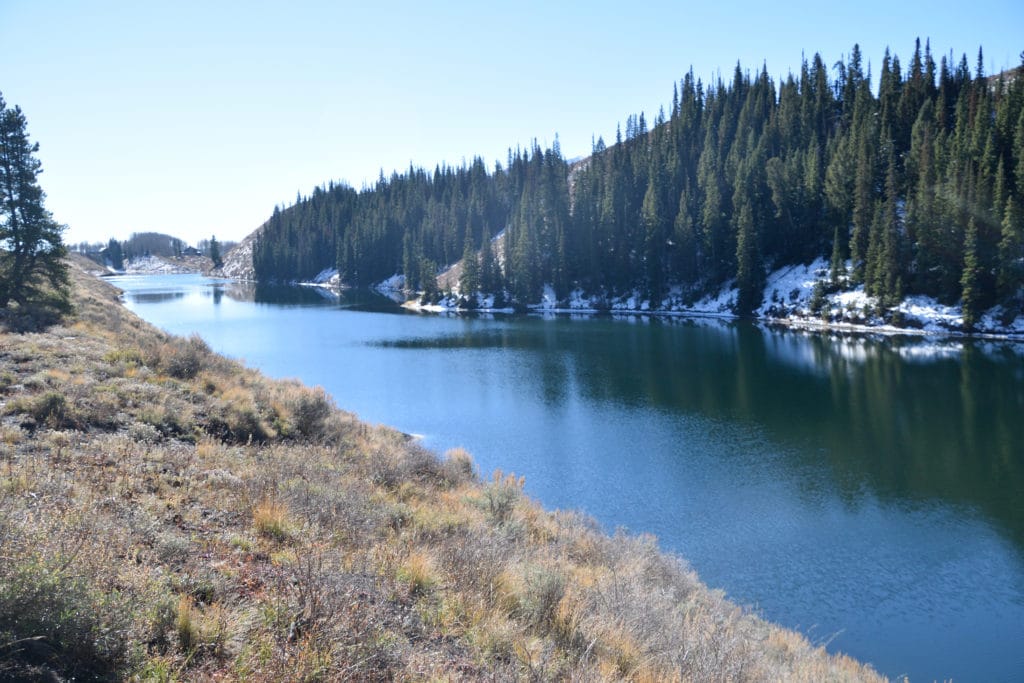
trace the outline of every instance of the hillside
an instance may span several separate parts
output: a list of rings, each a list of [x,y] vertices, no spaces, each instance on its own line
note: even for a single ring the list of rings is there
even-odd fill
[[[213,264],[209,257],[197,255],[167,256],[150,255],[134,257],[125,262],[124,273],[142,275],[161,274],[214,273]]]
[[[769,77],[766,66],[752,73],[737,66],[730,79],[705,84],[689,73],[673,88],[671,103],[655,117],[631,116],[610,145],[598,138],[589,157],[570,163],[557,146],[510,150],[507,162],[490,169],[482,161],[395,173],[360,191],[333,182],[272,213],[252,251],[257,280],[305,280],[326,269],[335,269],[346,284],[370,285],[399,274],[409,288],[433,300],[454,278],[439,277],[450,264],[476,262],[457,279],[462,294],[495,295],[521,308],[545,302],[551,291],[556,302],[642,298],[651,310],[679,309],[671,299],[689,303],[734,287],[733,314],[754,315],[766,306],[765,287],[770,274],[823,259],[829,265],[821,283],[827,294],[854,291],[869,308],[853,316],[899,327],[907,298],[925,297],[943,307],[959,306],[961,331],[980,331],[979,324],[995,306],[1010,320],[1024,312],[1024,82],[1014,69],[992,77],[985,73],[981,52],[973,72],[965,55],[957,63],[943,56],[937,64],[927,43],[918,42],[906,63],[887,50],[881,61],[876,92],[857,45],[837,68],[817,54],[780,82]],[[495,235],[504,234],[504,260],[499,268],[491,244]]]
[[[221,271],[225,277],[243,281],[255,281],[255,276],[252,259],[253,249],[256,242],[259,230],[256,230],[227,252],[224,257],[224,261]]]
[[[545,511],[522,494],[522,481],[500,473],[478,480],[469,454],[456,450],[439,458],[393,430],[364,424],[336,408],[322,390],[273,381],[211,352],[200,339],[169,338],[119,306],[116,290],[73,265],[75,317],[37,333],[0,333],[0,593],[0,678],[7,680],[510,680],[878,680],[871,670],[746,613],[703,585],[681,560],[659,553],[652,539],[605,535],[580,514]]]

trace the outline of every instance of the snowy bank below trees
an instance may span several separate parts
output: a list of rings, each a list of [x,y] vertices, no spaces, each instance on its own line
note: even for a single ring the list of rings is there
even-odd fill
[[[863,286],[829,292],[829,263],[822,258],[809,264],[783,267],[767,276],[762,303],[754,312],[755,317],[766,322],[796,326],[896,334],[965,335],[962,312],[959,305],[949,307],[927,296],[911,296],[904,298],[898,307],[880,314],[876,298],[866,295]],[[540,301],[525,307],[525,311],[553,314],[587,314],[738,317],[735,311],[738,289],[730,282],[713,294],[697,297],[680,287],[672,287],[660,302],[653,303],[638,290],[617,295],[589,294],[575,288],[566,298],[559,299],[550,285],[545,285]],[[505,313],[514,311],[502,296],[497,300],[493,294],[476,296],[476,305],[472,306],[457,291],[428,302],[418,298],[404,303],[408,309],[433,312],[468,312]],[[972,334],[1024,340],[1024,315],[1010,313],[996,306],[979,317]]]
[[[296,283],[303,286],[317,287],[326,289],[337,290],[341,289],[342,285],[339,272],[334,268],[327,268],[319,272],[312,280]]]
[[[131,259],[125,263],[124,274],[137,275],[193,274],[202,272],[201,266],[193,262],[185,262],[184,258],[174,262],[155,255],[148,255]]]

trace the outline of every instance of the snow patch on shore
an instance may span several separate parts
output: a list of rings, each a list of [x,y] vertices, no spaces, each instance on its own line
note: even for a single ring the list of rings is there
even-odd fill
[[[946,306],[941,304],[933,298],[924,296],[912,296],[903,300],[897,309],[908,319],[917,321],[923,330],[929,332],[942,332],[963,327],[963,316],[960,307]]]
[[[309,281],[304,281],[293,283],[301,286],[315,288],[319,290],[325,290],[332,295],[327,298],[337,298],[337,291],[341,289],[341,285],[340,276],[337,270],[333,268],[326,268],[320,272]]]
[[[372,290],[373,289],[379,292],[395,292],[404,291],[405,287],[405,276],[397,273],[390,277],[376,284],[372,285]]]
[[[341,279],[336,268],[326,268],[317,274],[311,281],[312,284],[331,284],[336,283]]]
[[[149,255],[149,256],[137,257],[130,260],[125,266],[124,274],[143,275],[151,274],[155,275],[178,274],[188,274],[198,272],[187,267],[169,262],[155,255]]]

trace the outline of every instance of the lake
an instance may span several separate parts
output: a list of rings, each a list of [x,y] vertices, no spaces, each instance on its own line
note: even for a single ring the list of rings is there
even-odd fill
[[[199,333],[212,348],[275,377],[295,377],[331,392],[339,407],[414,435],[439,452],[460,445],[470,451],[485,477],[498,467],[526,477],[526,491],[550,508],[581,508],[609,529],[655,534],[664,549],[684,556],[706,583],[770,619],[871,664],[888,676],[908,675],[914,680],[1024,680],[1024,345],[1003,342],[827,334],[706,318],[471,317],[407,313],[382,296],[355,291],[334,299],[310,288],[257,287],[190,276],[127,276],[110,279],[126,291],[125,302],[139,316],[175,334]]]

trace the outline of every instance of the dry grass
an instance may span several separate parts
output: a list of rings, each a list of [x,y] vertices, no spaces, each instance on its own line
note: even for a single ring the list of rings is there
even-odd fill
[[[253,526],[258,534],[277,541],[283,541],[287,539],[290,533],[287,506],[280,501],[271,499],[265,499],[258,504],[253,513]]]
[[[877,674],[848,658],[833,655],[738,608],[702,585],[680,560],[660,553],[651,538],[605,535],[584,515],[546,512],[522,493],[522,480],[500,473],[480,482],[469,454],[457,449],[441,460],[392,430],[367,426],[335,408],[323,391],[271,380],[210,352],[200,340],[167,337],[124,311],[108,286],[74,269],[76,316],[44,331],[0,335],[0,679],[195,680],[753,680],[877,680]]]

